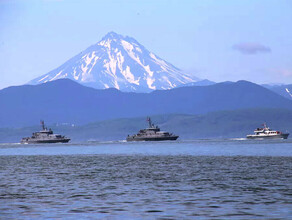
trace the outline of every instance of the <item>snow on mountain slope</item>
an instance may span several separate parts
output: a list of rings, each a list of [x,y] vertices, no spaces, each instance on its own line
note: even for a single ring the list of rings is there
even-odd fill
[[[286,92],[288,93],[291,98],[292,98],[292,95],[288,88],[285,88]]]
[[[282,95],[282,96],[291,100],[292,100],[292,92],[291,94],[292,88],[292,84],[263,84],[262,86],[278,94]]]
[[[195,82],[198,78],[185,74],[179,69],[150,52],[142,45],[138,43],[135,39],[110,32],[97,43],[93,45],[69,60],[59,67],[46,74],[39,77],[29,82],[29,84],[37,84],[44,83],[58,79],[67,78],[88,86],[100,89],[111,88],[115,88],[124,91],[143,92],[147,92],[159,89],[170,89],[186,83]]]

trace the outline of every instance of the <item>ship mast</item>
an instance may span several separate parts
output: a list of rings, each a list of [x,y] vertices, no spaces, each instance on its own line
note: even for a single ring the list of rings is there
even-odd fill
[[[266,122],[263,124],[265,130],[269,129],[269,127],[267,127]]]
[[[42,129],[45,130],[45,125],[43,120],[40,121],[40,122],[42,126]]]
[[[149,117],[147,117],[147,120],[149,124],[149,128],[152,128],[153,126],[152,121],[151,123],[151,118]]]

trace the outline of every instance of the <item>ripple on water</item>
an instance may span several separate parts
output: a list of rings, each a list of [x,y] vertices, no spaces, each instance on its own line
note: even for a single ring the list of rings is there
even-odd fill
[[[1,178],[0,189],[0,218],[14,218],[29,219],[34,217],[41,218],[68,218],[73,216],[83,218],[134,218],[181,219],[206,218],[251,219],[281,218],[288,219],[292,217],[292,192],[291,157],[247,157],[178,156],[169,156],[115,155],[70,155],[65,156],[0,156],[0,174]]]

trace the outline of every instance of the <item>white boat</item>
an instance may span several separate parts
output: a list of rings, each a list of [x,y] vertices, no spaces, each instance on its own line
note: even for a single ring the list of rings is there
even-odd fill
[[[284,133],[280,131],[271,130],[270,128],[266,126],[266,123],[264,123],[263,126],[263,128],[256,128],[258,129],[254,130],[254,134],[247,135],[246,137],[249,139],[287,139],[289,135],[289,133]]]

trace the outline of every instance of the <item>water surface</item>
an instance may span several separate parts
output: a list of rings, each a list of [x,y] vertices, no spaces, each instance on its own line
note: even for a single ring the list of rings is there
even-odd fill
[[[80,219],[229,219],[292,219],[292,143],[288,140],[267,142],[238,140],[197,140],[191,141],[152,143],[97,142],[56,145],[34,145],[0,144],[0,219]]]

